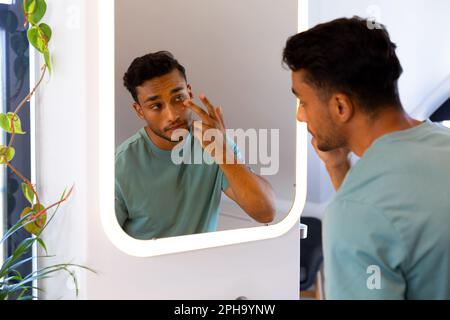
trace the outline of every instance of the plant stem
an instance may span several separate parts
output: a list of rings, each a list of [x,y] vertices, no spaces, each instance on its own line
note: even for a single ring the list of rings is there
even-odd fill
[[[21,102],[16,109],[13,115],[11,123],[11,129],[12,131],[10,141],[7,148],[9,149],[12,145],[15,137],[15,133],[14,122],[16,118],[18,113],[28,100],[32,97],[43,80],[45,75],[47,66],[45,64],[41,69],[41,74],[40,78],[38,82],[33,89]],[[6,161],[7,166],[20,178],[29,186],[35,195],[38,203],[39,205],[40,203],[39,197],[34,187],[30,181],[26,178],[13,166],[12,166],[10,162]]]
[[[53,207],[58,205],[67,200],[71,193],[72,193],[74,186],[72,186],[67,194],[64,198],[48,207],[35,214],[33,218],[34,219],[36,220],[40,218],[40,216],[41,216],[46,213],[46,211],[52,208]]]
[[[31,182],[20,173],[10,162],[6,161],[6,165],[20,178],[31,188],[33,192],[36,196],[37,203],[40,204],[39,196],[38,195]]]
[[[11,147],[14,141],[15,136],[14,121],[16,119],[17,115],[20,110],[25,104],[34,94],[37,89],[40,85],[44,77],[47,67],[45,64],[41,69],[41,74],[40,78],[38,82],[33,89],[22,101],[16,109],[12,118],[11,125],[11,130],[12,130],[10,142],[9,141],[8,148],[10,148]]]

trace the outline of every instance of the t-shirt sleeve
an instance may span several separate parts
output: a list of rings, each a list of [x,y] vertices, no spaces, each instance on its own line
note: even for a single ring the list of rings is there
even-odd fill
[[[325,215],[323,231],[323,242],[325,282],[325,299],[405,299],[406,282],[402,274],[401,265],[405,258],[405,250],[399,234],[391,223],[382,212],[371,206],[354,202],[342,201],[333,201],[327,209]]]
[[[229,187],[229,183],[224,173],[221,170],[222,180],[222,184],[221,188],[223,192],[225,190]]]
[[[118,184],[116,180],[115,189],[115,209],[116,217],[120,226],[123,228],[126,220],[128,219],[128,213],[122,194],[119,184]]]

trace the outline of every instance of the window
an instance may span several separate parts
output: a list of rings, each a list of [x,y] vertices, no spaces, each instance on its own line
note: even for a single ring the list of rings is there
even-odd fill
[[[434,122],[438,122],[442,123],[446,127],[450,128],[450,97],[430,116],[430,120]]]
[[[5,97],[6,89],[5,76],[6,72],[5,47],[5,30],[0,27],[0,112],[4,112],[6,110],[5,103],[6,105]],[[5,220],[6,216],[6,207],[5,205],[6,193],[5,168],[3,165],[0,169],[0,238],[2,238],[4,233]],[[2,265],[4,258],[4,246],[0,244],[0,265]],[[5,136],[2,134],[0,137],[0,143],[3,144],[5,143]]]
[[[29,62],[28,43],[22,10],[22,1],[8,1],[0,0],[0,113],[14,112],[20,102],[29,92]],[[0,236],[20,219],[21,212],[28,204],[21,190],[21,180],[9,169],[5,165],[1,165],[0,170]],[[16,135],[14,142],[15,156],[11,163],[26,177],[30,177],[31,167],[30,158],[30,118],[29,105],[24,105],[19,114],[23,129],[28,134],[22,135]],[[6,256],[10,256],[20,242],[27,237],[29,237],[29,233],[22,229],[9,238],[0,248],[0,263]],[[33,270],[31,261],[17,268],[22,275],[27,275]],[[9,143],[10,135],[1,130],[0,143],[5,145]],[[23,258],[31,257],[32,252],[28,252]]]

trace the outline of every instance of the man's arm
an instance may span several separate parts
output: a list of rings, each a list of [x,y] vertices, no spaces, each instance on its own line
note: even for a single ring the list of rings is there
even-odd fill
[[[270,223],[274,218],[275,213],[274,202],[274,194],[271,185],[263,178],[253,173],[243,164],[224,164],[220,166],[230,186],[224,190],[224,193],[233,200],[248,214],[255,220],[261,223]]]

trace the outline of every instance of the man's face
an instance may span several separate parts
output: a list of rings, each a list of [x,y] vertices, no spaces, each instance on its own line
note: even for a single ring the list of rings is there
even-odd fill
[[[300,70],[298,71],[292,72],[292,90],[293,92],[299,100],[299,104],[297,112],[297,120],[301,122],[305,122],[310,133],[317,142],[317,146],[320,151],[330,151],[345,146],[345,138],[340,132],[339,127],[333,119],[330,109],[332,109],[331,102],[331,98],[327,101],[320,97],[317,89],[304,80],[306,74],[304,70]]]
[[[167,141],[172,141],[172,134],[177,129],[184,129],[189,130],[192,121],[190,110],[185,107],[183,103],[186,99],[192,99],[192,94],[191,87],[187,85],[185,80],[179,71],[176,69],[167,74],[147,81],[137,88],[137,96],[139,103],[134,103],[133,106],[139,117],[145,121],[149,129],[157,136]]]

